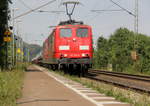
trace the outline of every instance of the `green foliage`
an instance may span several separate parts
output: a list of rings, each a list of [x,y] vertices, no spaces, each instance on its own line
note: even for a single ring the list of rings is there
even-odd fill
[[[117,71],[121,71],[125,70],[125,68],[130,66],[132,64],[131,55],[130,57],[131,53],[132,49],[133,51],[134,41],[134,33],[129,31],[129,30],[125,28],[123,29],[121,28],[117,30],[114,34],[110,36],[109,42],[110,54],[111,57],[109,58],[111,59],[110,62],[112,64],[113,70]]]
[[[150,71],[149,68],[150,70],[150,45],[149,47],[150,43],[150,37],[140,34],[137,36],[138,43],[137,41],[137,43],[138,47],[137,45],[137,50],[139,54],[139,67],[140,65],[139,70],[139,71],[144,72]]]
[[[111,63],[113,71],[118,71],[120,72],[132,70],[139,72],[145,72],[150,71],[149,68],[150,70],[150,37],[147,36],[142,34],[135,34],[131,31],[125,28],[121,28],[117,30],[116,30],[114,34],[112,34],[108,40],[100,36],[97,42],[97,49],[95,50],[94,57],[94,66],[97,68],[107,68],[109,63],[110,65]],[[136,50],[138,54],[138,59],[137,61],[133,61],[131,57],[131,52],[134,50]]]
[[[9,3],[11,3],[11,0],[1,0],[0,3],[0,57],[1,55],[0,60],[0,67],[3,68],[4,67],[5,59],[4,60],[5,54],[4,50],[5,46],[3,41],[4,33],[5,31],[8,26],[8,21],[10,17],[9,12],[9,8],[8,10],[9,6]]]
[[[97,63],[93,65],[97,68],[103,68],[107,67],[108,63],[109,52],[108,51],[108,43],[107,39],[106,39],[103,37],[99,37],[97,44],[97,50],[95,50],[94,57],[94,63]]]
[[[18,69],[12,71],[6,72],[8,71],[2,72],[0,72],[0,106],[16,106],[16,99],[20,97],[21,95],[21,88],[23,80],[23,75],[24,73],[22,68],[18,68]]]

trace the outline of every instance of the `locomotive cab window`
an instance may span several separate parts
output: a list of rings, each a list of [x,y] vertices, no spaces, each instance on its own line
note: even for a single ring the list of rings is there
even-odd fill
[[[77,33],[76,33],[78,37],[88,37],[88,28],[79,28],[78,30],[77,28]]]
[[[63,28],[65,29],[60,29],[60,36],[63,37],[71,37],[72,35],[72,29],[66,28],[68,29]]]

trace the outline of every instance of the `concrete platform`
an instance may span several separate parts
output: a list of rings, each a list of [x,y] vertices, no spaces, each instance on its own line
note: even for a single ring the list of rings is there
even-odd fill
[[[17,101],[18,106],[95,106],[94,104],[87,100],[82,97],[76,93],[58,82],[41,71],[35,68],[31,67],[32,69],[33,70],[28,70],[25,74],[24,84],[22,92],[23,92],[23,97]]]
[[[46,69],[35,65],[33,65],[29,67],[27,72],[26,73],[24,83],[23,92],[23,96],[22,98],[18,100],[17,104],[20,106],[131,106],[130,104],[126,103],[119,102],[115,100],[116,99],[112,97],[108,97],[103,94],[101,94],[96,91],[91,89],[92,88],[87,88],[79,83],[72,81],[63,77],[52,72],[50,72]]]

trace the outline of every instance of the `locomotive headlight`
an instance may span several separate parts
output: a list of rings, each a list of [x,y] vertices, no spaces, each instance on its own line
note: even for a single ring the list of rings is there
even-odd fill
[[[65,54],[64,53],[64,57],[67,57],[69,55]]]
[[[70,50],[70,46],[59,46],[59,50]]]
[[[89,55],[88,54],[84,54],[83,52],[82,57],[89,57]]]
[[[89,46],[80,46],[80,50],[89,50]]]
[[[86,55],[87,54],[82,54],[82,57],[85,57]]]

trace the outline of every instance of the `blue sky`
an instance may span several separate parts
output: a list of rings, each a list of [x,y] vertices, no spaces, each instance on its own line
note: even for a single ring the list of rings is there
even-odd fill
[[[125,27],[131,30],[134,30],[134,17],[125,12],[121,11],[122,12],[108,12],[94,13],[90,11],[100,9],[100,10],[107,9],[121,9],[116,6],[109,1],[111,0],[79,0],[82,4],[83,5],[78,5],[74,12],[73,19],[77,20],[81,21],[80,20],[84,21],[84,23],[92,26],[93,30],[93,37],[95,42],[97,41],[96,40],[99,36],[103,36],[107,38],[118,28],[123,27]],[[42,45],[42,43],[47,37],[52,30],[53,29],[48,27],[51,26],[56,26],[59,22],[60,21],[67,20],[68,18],[65,13],[58,14],[54,13],[43,13],[33,12],[14,21],[21,20],[21,22],[15,23],[15,28],[16,30],[18,25],[19,32],[22,37],[26,42],[30,43],[34,43]],[[150,6],[150,0],[139,0],[139,32],[145,34],[150,35],[150,12],[149,14]],[[29,10],[28,8],[23,5],[20,1],[20,0],[12,0],[13,4],[10,5],[11,9],[16,8],[20,9],[15,12],[15,16],[17,16]],[[57,1],[43,8],[41,8],[41,10],[52,11],[56,10],[60,11],[61,10],[65,11],[65,7],[61,5],[61,2],[66,0],[57,0]],[[135,0],[113,0],[130,11],[134,13],[134,4]],[[26,4],[31,8],[35,8],[51,0],[21,0]],[[72,1],[76,1],[78,0],[74,0]]]

